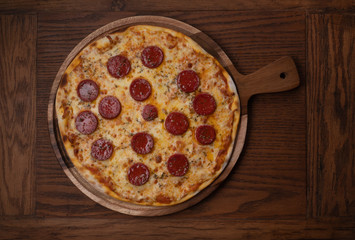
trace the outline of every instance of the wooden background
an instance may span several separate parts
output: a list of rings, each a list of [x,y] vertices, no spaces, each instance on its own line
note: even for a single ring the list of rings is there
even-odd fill
[[[180,239],[355,239],[355,165],[354,142],[355,64],[354,34],[355,30],[355,2],[343,0],[307,0],[303,1],[283,0],[242,1],[216,0],[193,1],[189,0],[168,1],[106,0],[51,1],[1,0],[0,5],[0,232],[0,239],[159,239],[163,238]],[[51,148],[47,124],[48,97],[52,83],[61,64],[75,45],[92,31],[112,21],[129,16],[150,14],[171,17],[190,24],[206,33],[221,46],[241,73],[248,74],[283,56],[290,56],[295,60],[301,79],[301,86],[295,90],[283,93],[260,95],[253,98],[249,105],[249,122],[246,143],[242,155],[231,174],[218,190],[197,205],[178,213],[161,217],[133,217],[111,211],[93,202],[78,190],[64,174]]]

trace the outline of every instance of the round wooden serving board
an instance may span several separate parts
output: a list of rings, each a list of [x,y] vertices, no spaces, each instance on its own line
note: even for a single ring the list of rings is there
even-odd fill
[[[284,57],[268,65],[249,75],[243,75],[238,72],[223,50],[210,38],[205,34],[197,29],[187,24],[174,19],[156,16],[136,16],[115,21],[104,26],[89,35],[78,44],[70,53],[58,71],[51,90],[48,109],[48,120],[51,142],[57,158],[65,173],[70,179],[83,193],[96,202],[112,210],[126,214],[141,216],[156,216],[174,213],[189,207],[197,203],[206,197],[219,186],[221,182],[225,180],[238,160],[245,141],[248,117],[247,112],[247,105],[249,98],[253,95],[263,93],[278,92],[293,89],[299,85],[299,77],[293,60],[289,57]],[[231,75],[236,85],[240,100],[241,115],[240,122],[233,152],[229,161],[222,173],[218,176],[214,182],[190,199],[182,203],[171,206],[148,206],[138,205],[118,200],[96,189],[82,177],[73,165],[67,155],[63,146],[58,127],[55,111],[55,101],[56,93],[64,72],[68,66],[79,52],[91,42],[110,33],[123,30],[130,26],[140,24],[151,25],[165,27],[182,33],[190,37],[195,41],[209,53],[216,58]]]

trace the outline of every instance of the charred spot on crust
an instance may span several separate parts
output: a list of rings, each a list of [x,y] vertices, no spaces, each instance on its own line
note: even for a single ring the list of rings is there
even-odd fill
[[[106,36],[108,40],[109,40],[112,45],[114,41],[113,40],[110,35],[108,35]]]
[[[67,77],[68,79],[68,77],[67,73],[64,73],[63,77],[62,75],[60,86],[63,87],[67,85],[68,81]]]
[[[64,111],[62,117],[64,119],[66,118],[70,115],[71,111],[71,110],[67,105],[64,109]]]
[[[68,140],[68,137],[65,135],[64,134],[62,138],[64,143],[65,142]]]
[[[78,154],[79,150],[75,148],[74,151],[74,155],[77,156],[78,156]]]

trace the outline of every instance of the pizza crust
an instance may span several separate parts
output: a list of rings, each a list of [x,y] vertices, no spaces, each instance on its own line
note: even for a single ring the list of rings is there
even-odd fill
[[[129,28],[123,32],[111,34],[93,42],[83,49],[75,58],[65,71],[56,98],[56,111],[60,133],[68,156],[83,177],[99,190],[111,196],[120,200],[138,204],[160,206],[173,205],[186,201],[211,184],[220,174],[226,166],[231,155],[236,137],[240,114],[239,100],[233,80],[224,68],[210,55],[189,37],[169,29],[154,26],[138,25]],[[186,48],[177,50],[177,54],[192,53],[196,56],[196,66],[201,62],[210,64],[211,68],[204,70],[208,73],[200,77],[201,82],[199,90],[203,92],[210,88],[210,93],[217,98],[217,108],[216,113],[223,117],[200,117],[193,113],[189,104],[194,94],[184,95],[180,94],[178,88],[173,86],[174,77],[180,69],[173,69],[174,64],[183,68],[184,62],[174,62],[174,58],[169,55],[169,49]],[[140,38],[145,37],[157,45],[162,44],[158,39],[163,36],[164,51],[166,64],[155,69],[145,69],[140,66],[138,53],[144,46],[137,50],[135,45],[127,42],[127,36]],[[173,138],[163,128],[163,121],[170,110],[181,109],[190,119],[190,130],[181,137],[174,137],[181,139],[174,145],[163,145]],[[169,155],[186,150],[178,147],[179,142],[186,143],[184,147],[191,157],[190,170],[186,176],[177,178],[167,175],[164,163]],[[113,79],[108,73],[104,63],[110,55],[110,51],[127,55],[131,62],[134,72],[122,79]],[[156,144],[154,151],[146,156],[134,156],[129,145],[131,134],[141,130],[152,131]],[[110,138],[114,141],[115,148],[114,155],[108,161],[117,162],[117,165],[95,161],[90,155],[90,144],[99,137]],[[131,98],[126,88],[133,79],[141,75],[153,84],[153,94],[146,102],[137,104]],[[105,95],[116,95],[122,103],[122,114],[112,121],[101,119],[97,109],[98,101]],[[99,119],[99,127],[92,135],[80,136],[73,123],[76,115],[82,109],[91,110]],[[100,96],[93,103],[82,103],[75,94],[78,82],[88,77],[100,83]],[[126,176],[129,165],[140,161],[148,163],[151,174],[149,182],[139,187],[129,185]],[[193,130],[204,121],[215,126],[218,133],[222,133],[211,146],[199,146],[194,138]],[[157,105],[159,112],[159,117],[152,124],[146,124],[146,129],[130,129],[129,122],[142,121],[139,117],[141,107],[148,102]],[[206,149],[202,166],[207,166],[206,161],[211,161],[215,168],[205,172],[211,175],[206,179],[197,179],[203,176],[204,170],[198,169],[198,160],[193,158],[201,153],[193,148]],[[159,83],[165,74],[170,77],[171,86]],[[205,77],[209,74],[210,69],[217,70],[214,76],[218,81],[213,78],[207,81]],[[152,158],[163,157],[160,163]],[[174,107],[166,107],[167,102],[165,96],[169,99],[168,103]],[[228,104],[227,109],[221,102],[225,100]],[[124,131],[116,126],[125,125]],[[86,65],[92,60],[94,66]],[[117,158],[126,158],[124,163]],[[179,198],[172,199],[171,194]],[[161,149],[166,150],[166,154],[162,153]],[[129,51],[137,54],[131,56]],[[195,172],[199,173],[196,180]],[[156,190],[146,191],[147,188]],[[164,92],[168,87],[170,91]],[[165,69],[171,67],[171,71]],[[169,187],[164,190],[165,185]],[[131,113],[136,110],[136,114]],[[157,156],[153,154],[159,152]]]

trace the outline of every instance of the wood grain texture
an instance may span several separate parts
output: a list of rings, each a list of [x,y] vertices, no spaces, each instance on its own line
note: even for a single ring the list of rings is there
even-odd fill
[[[24,0],[3,0],[0,4],[0,11],[56,11],[113,11],[174,11],[178,10],[182,11],[199,10],[273,10],[300,9],[312,9],[316,8],[327,9],[337,9],[341,10],[346,9],[350,9],[354,7],[354,3],[349,0],[305,0],[301,1],[287,0],[251,0],[247,1],[241,0],[219,0],[217,5],[215,0],[206,0],[197,2],[188,0],[168,0],[164,1],[158,0],[143,1],[137,0],[104,0],[100,1],[90,0],[87,1],[83,0],[74,1],[66,0],[62,1],[58,0],[51,1],[43,0],[36,1]]]
[[[0,116],[0,215],[28,215],[34,213],[34,195],[35,189],[34,182],[35,178],[34,174],[35,142],[35,115],[36,93],[35,89],[36,75],[36,47],[37,19],[35,15],[29,15],[13,16],[0,16]]]
[[[149,222],[146,218],[137,218],[123,221],[114,219],[63,218],[45,218],[41,219],[16,219],[0,220],[0,239],[73,239],[82,239],[84,235],[86,239],[156,239],[207,239],[285,239],[340,239],[344,240],[348,239],[352,240],[355,235],[355,231],[353,227],[355,223],[353,220],[343,222],[336,220],[236,220],[206,219],[188,219],[185,221],[170,219],[162,221],[158,218],[149,218]]]
[[[308,48],[307,53],[308,78],[307,101],[308,137],[309,193],[310,199],[309,212],[310,216],[355,216],[355,163],[354,138],[355,130],[354,126],[355,80],[355,47],[354,43],[355,31],[355,14],[348,15],[312,14],[307,17]]]
[[[294,62],[291,57],[283,57],[267,65],[253,73],[248,75],[235,74],[234,79],[236,79],[242,111],[242,114],[247,113],[247,105],[250,98],[251,97],[258,94],[281,92],[293,89],[298,86],[299,86],[300,82],[298,72]]]
[[[146,1],[142,2],[138,0],[131,0],[129,1],[121,1],[121,10],[132,11],[143,11],[147,9],[164,10],[168,10],[173,11],[177,9],[182,10],[284,10],[291,9],[314,8],[321,8],[348,9],[352,7],[352,3],[350,1],[344,0],[337,1],[333,0],[328,0],[324,1],[318,0],[305,0],[301,1],[287,0],[249,0],[251,1],[235,0],[233,1],[227,0],[218,1],[217,5],[215,0],[206,0],[198,4],[195,3],[188,0],[173,0],[162,3],[160,0]]]
[[[113,6],[118,5],[113,3],[116,1],[110,0],[104,0],[100,1],[90,0],[89,1],[83,0],[72,1],[68,0],[60,1],[62,0],[54,0],[50,1],[44,0],[33,1],[29,0],[5,0],[0,2],[0,11],[16,11],[14,12],[22,11],[62,11],[60,12],[69,11],[108,11],[113,10]]]
[[[277,217],[302,219],[306,213],[305,126],[305,94],[303,80],[300,87],[296,91],[255,97],[250,113],[253,117],[247,141],[246,151],[229,178],[216,192],[199,204],[173,216],[180,218],[222,216],[228,218],[272,218]],[[63,172],[54,155],[50,145],[46,119],[46,113],[50,88],[58,70],[67,55],[76,44],[95,29],[120,18],[135,15],[135,12],[122,12],[120,13],[77,13],[74,17],[71,13],[39,14],[38,50],[37,115],[38,133],[37,143],[37,214],[41,216],[82,216],[120,218],[130,219],[130,217],[115,213],[94,203],[75,188]],[[205,32],[217,41],[240,70],[245,74],[250,73],[285,55],[290,55],[295,59],[302,81],[305,71],[305,44],[305,14],[300,12],[247,13],[210,11],[189,13],[177,12],[168,12],[164,15],[184,21]]]

